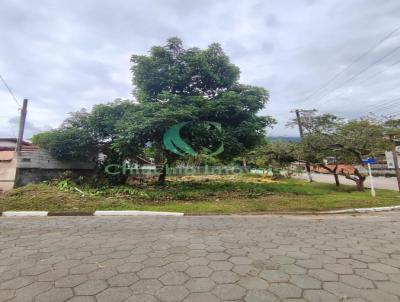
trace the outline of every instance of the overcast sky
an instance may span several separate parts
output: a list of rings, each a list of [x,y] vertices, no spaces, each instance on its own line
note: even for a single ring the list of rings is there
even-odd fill
[[[175,36],[182,38],[186,47],[205,47],[213,42],[219,42],[231,59],[241,70],[241,82],[264,87],[270,91],[270,102],[262,112],[278,119],[279,124],[268,132],[272,135],[297,135],[296,129],[285,129],[285,122],[294,114],[289,112],[295,108],[316,108],[323,112],[331,112],[347,118],[358,117],[380,106],[378,113],[400,113],[400,101],[391,104],[387,102],[400,96],[400,30],[346,71],[347,66],[363,53],[375,45],[389,33],[400,26],[400,0],[279,0],[275,1],[257,0],[240,1],[236,0],[56,0],[0,0],[0,72],[21,102],[23,97],[30,99],[26,138],[39,131],[58,126],[68,113],[119,98],[132,98],[131,92],[130,55],[145,54],[152,45],[164,45],[167,38]],[[18,107],[0,82],[0,137],[14,137],[17,131]],[[345,72],[328,85],[327,81],[344,68]],[[304,98],[316,91],[311,99]]]

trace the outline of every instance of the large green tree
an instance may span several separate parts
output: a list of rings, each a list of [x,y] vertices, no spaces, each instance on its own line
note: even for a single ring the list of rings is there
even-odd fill
[[[146,141],[155,147],[158,151],[157,161],[161,164],[173,163],[177,156],[163,148],[162,139],[166,130],[177,123],[188,122],[196,126],[182,133],[182,137],[187,140],[195,147],[217,145],[218,141],[224,145],[224,152],[217,156],[222,160],[228,161],[252,148],[262,140],[265,134],[265,128],[275,122],[271,117],[256,115],[266,105],[269,95],[264,88],[245,85],[239,83],[239,68],[230,62],[229,58],[223,51],[219,44],[212,44],[206,49],[193,48],[185,49],[180,38],[170,38],[165,46],[154,46],[148,55],[132,55],[133,68],[132,66],[134,93],[140,105],[137,111],[131,115],[125,115],[121,124],[120,133],[122,138],[139,133],[144,134]],[[217,135],[208,135],[207,125],[201,123],[205,121],[221,123],[222,131]],[[125,141],[119,141],[122,148]],[[165,175],[160,175],[162,180]],[[201,152],[199,148],[195,151]]]
[[[181,130],[181,136],[199,155],[220,144],[224,144],[224,152],[218,155],[218,160],[227,161],[246,152],[260,142],[265,137],[265,129],[275,121],[270,117],[257,115],[270,99],[268,93],[264,88],[241,84],[239,82],[240,69],[230,62],[229,58],[223,51],[219,44],[213,44],[205,49],[193,48],[185,49],[180,38],[170,38],[165,46],[154,46],[147,55],[133,55],[131,60],[133,64],[132,68],[135,102],[118,102],[95,106],[90,113],[83,111],[74,114],[64,122],[59,129],[37,136],[36,140],[46,149],[48,144],[46,138],[50,138],[56,132],[62,136],[68,131],[81,131],[91,138],[87,145],[106,155],[108,161],[134,160],[138,157],[145,155],[145,150],[151,148],[157,165],[162,165],[164,169],[160,176],[160,181],[165,180],[165,168],[167,164],[172,164],[178,159],[177,155],[166,150],[163,145],[163,134],[172,126],[178,123],[189,122],[190,127]],[[73,154],[55,144],[51,151],[60,155],[86,155],[79,152]],[[205,121],[221,124],[222,131],[212,129]],[[67,150],[73,150],[73,143]]]

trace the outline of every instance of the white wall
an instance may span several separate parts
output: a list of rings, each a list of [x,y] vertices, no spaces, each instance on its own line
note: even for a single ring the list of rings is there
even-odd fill
[[[16,158],[15,158],[11,161],[0,161],[0,190],[5,191],[12,189],[14,185],[14,182],[16,170]]]

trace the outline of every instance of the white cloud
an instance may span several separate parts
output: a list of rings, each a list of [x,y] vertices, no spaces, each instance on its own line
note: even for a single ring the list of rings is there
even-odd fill
[[[396,60],[400,60],[400,52],[377,64],[354,81],[346,82],[346,76],[328,88],[327,92],[338,86],[337,90],[323,98],[319,95],[304,104],[302,98],[322,85],[334,74],[343,69],[353,60],[398,25],[400,2],[396,0],[381,1],[367,0],[336,1],[286,0],[265,1],[257,0],[240,1],[228,0],[219,1],[205,0],[184,1],[174,0],[85,0],[34,1],[24,0],[2,0],[0,12],[0,34],[2,41],[0,52],[0,71],[20,98],[25,97],[30,99],[28,118],[31,123],[32,132],[56,126],[72,111],[101,102],[108,102],[118,97],[129,98],[132,90],[130,74],[130,54],[145,54],[152,45],[163,45],[169,36],[179,35],[188,47],[195,46],[204,47],[213,42],[220,42],[235,64],[241,68],[241,78],[243,82],[264,87],[270,90],[271,102],[263,112],[277,118],[280,124],[271,132],[276,135],[297,133],[295,129],[285,129],[284,124],[291,115],[290,110],[297,107],[312,107],[349,117],[357,117],[367,107],[400,95],[398,84],[400,64],[395,65]],[[400,35],[393,37],[357,65],[348,75],[355,74],[365,66],[399,45]],[[3,108],[1,116],[17,116],[16,106],[0,84],[0,98]],[[0,117],[0,136],[13,136],[13,124]],[[367,81],[361,82],[379,72],[380,74]]]

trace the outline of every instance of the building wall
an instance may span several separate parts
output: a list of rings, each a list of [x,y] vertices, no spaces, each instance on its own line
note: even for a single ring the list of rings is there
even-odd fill
[[[26,168],[22,169],[18,168],[16,173],[15,182],[15,187],[20,187],[32,183],[36,183],[58,179],[62,177],[67,170],[65,169],[38,169]],[[74,169],[76,170],[71,170],[75,176],[90,176],[94,174],[94,170],[78,170]]]
[[[52,157],[48,152],[41,150],[35,150],[33,151],[22,151],[17,157],[17,164],[16,162],[17,170],[15,180],[15,187],[22,186],[31,183],[53,180],[62,176],[65,171],[71,171],[76,175],[88,176],[94,173],[95,164],[90,162],[67,161],[67,162],[58,160]]]
[[[6,191],[12,189],[14,185],[14,181],[16,172],[16,165],[17,161],[15,157],[12,161],[0,161],[0,190],[2,191]]]
[[[0,147],[14,147],[15,149],[16,143],[17,142],[3,140],[0,140]]]

